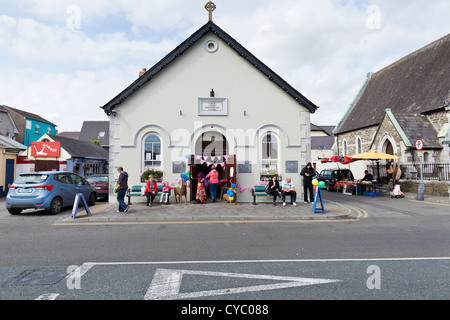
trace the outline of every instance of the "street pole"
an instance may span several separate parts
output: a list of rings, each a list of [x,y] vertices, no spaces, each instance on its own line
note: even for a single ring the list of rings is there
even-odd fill
[[[420,158],[421,183],[418,187],[418,191],[417,198],[418,201],[424,201],[425,185],[423,179],[423,155],[421,155]]]

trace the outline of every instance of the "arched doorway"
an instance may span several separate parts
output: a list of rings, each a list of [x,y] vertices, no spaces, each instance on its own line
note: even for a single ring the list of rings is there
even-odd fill
[[[216,131],[212,131],[210,132],[206,132],[201,135],[197,141],[195,147],[195,155],[199,156],[200,154],[203,158],[212,157],[222,157],[228,155],[228,151],[229,149],[227,140],[225,136],[220,133]]]
[[[198,181],[198,176],[201,172],[205,177],[210,172],[213,164],[214,164],[219,174],[219,181],[228,181],[230,174],[235,177],[235,156],[229,156],[229,146],[226,137],[222,134],[216,131],[209,131],[203,133],[197,140],[195,144],[195,155],[192,155],[190,167],[191,181],[190,187],[191,201],[195,201]],[[217,197],[219,200],[222,188],[228,184],[220,182],[217,191]],[[207,197],[210,198],[210,192],[208,188],[206,188]]]

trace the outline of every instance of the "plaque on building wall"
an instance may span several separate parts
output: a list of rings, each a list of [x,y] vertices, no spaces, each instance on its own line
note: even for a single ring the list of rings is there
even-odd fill
[[[252,173],[252,166],[251,162],[247,161],[238,164],[238,169],[239,173]]]
[[[228,115],[228,100],[223,98],[199,98],[198,107],[198,115],[201,116],[209,116],[213,115],[218,116],[224,116]]]
[[[182,173],[186,171],[186,166],[185,162],[173,162],[173,174],[177,174]]]
[[[299,172],[298,167],[298,161],[286,161],[286,173],[297,173]]]

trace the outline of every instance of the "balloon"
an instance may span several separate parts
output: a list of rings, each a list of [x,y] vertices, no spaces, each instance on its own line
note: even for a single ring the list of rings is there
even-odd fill
[[[230,197],[234,196],[234,194],[232,190],[228,190],[227,193]]]
[[[187,175],[185,176],[190,176],[190,172],[188,171],[187,170],[185,174]]]
[[[184,180],[186,176],[184,172],[181,174],[181,176]]]
[[[187,159],[191,156],[188,154],[187,154],[185,155],[185,159]]]
[[[236,184],[232,184],[232,188],[235,189],[236,188]]]
[[[229,200],[232,201],[234,200],[234,197],[230,197]]]
[[[320,188],[324,188],[325,187],[325,183],[326,182],[323,181],[319,182],[319,186]]]
[[[312,182],[313,186],[318,186],[319,185],[319,181],[316,179],[315,178]]]
[[[313,189],[316,190],[317,188],[317,186],[313,186]]]

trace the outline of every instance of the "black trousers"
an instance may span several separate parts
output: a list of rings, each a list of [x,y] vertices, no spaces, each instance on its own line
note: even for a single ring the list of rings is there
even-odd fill
[[[275,204],[277,197],[281,197],[278,191],[276,189],[274,190],[269,190],[267,191],[267,195],[273,196],[273,201]]]
[[[158,193],[155,193],[153,194],[147,191],[145,194],[147,198],[147,205],[151,204],[149,203],[151,202],[152,204],[154,200],[157,194]]]
[[[289,191],[291,192],[282,191],[281,198],[282,196],[282,201],[285,202],[286,195],[289,195],[291,198],[291,203],[292,203],[296,202],[296,198],[297,194],[296,191]]]
[[[304,182],[303,187],[304,185],[304,201],[307,202],[308,200],[308,190],[309,192],[310,198],[309,198],[311,203],[312,202],[314,201],[314,191],[312,182]]]

